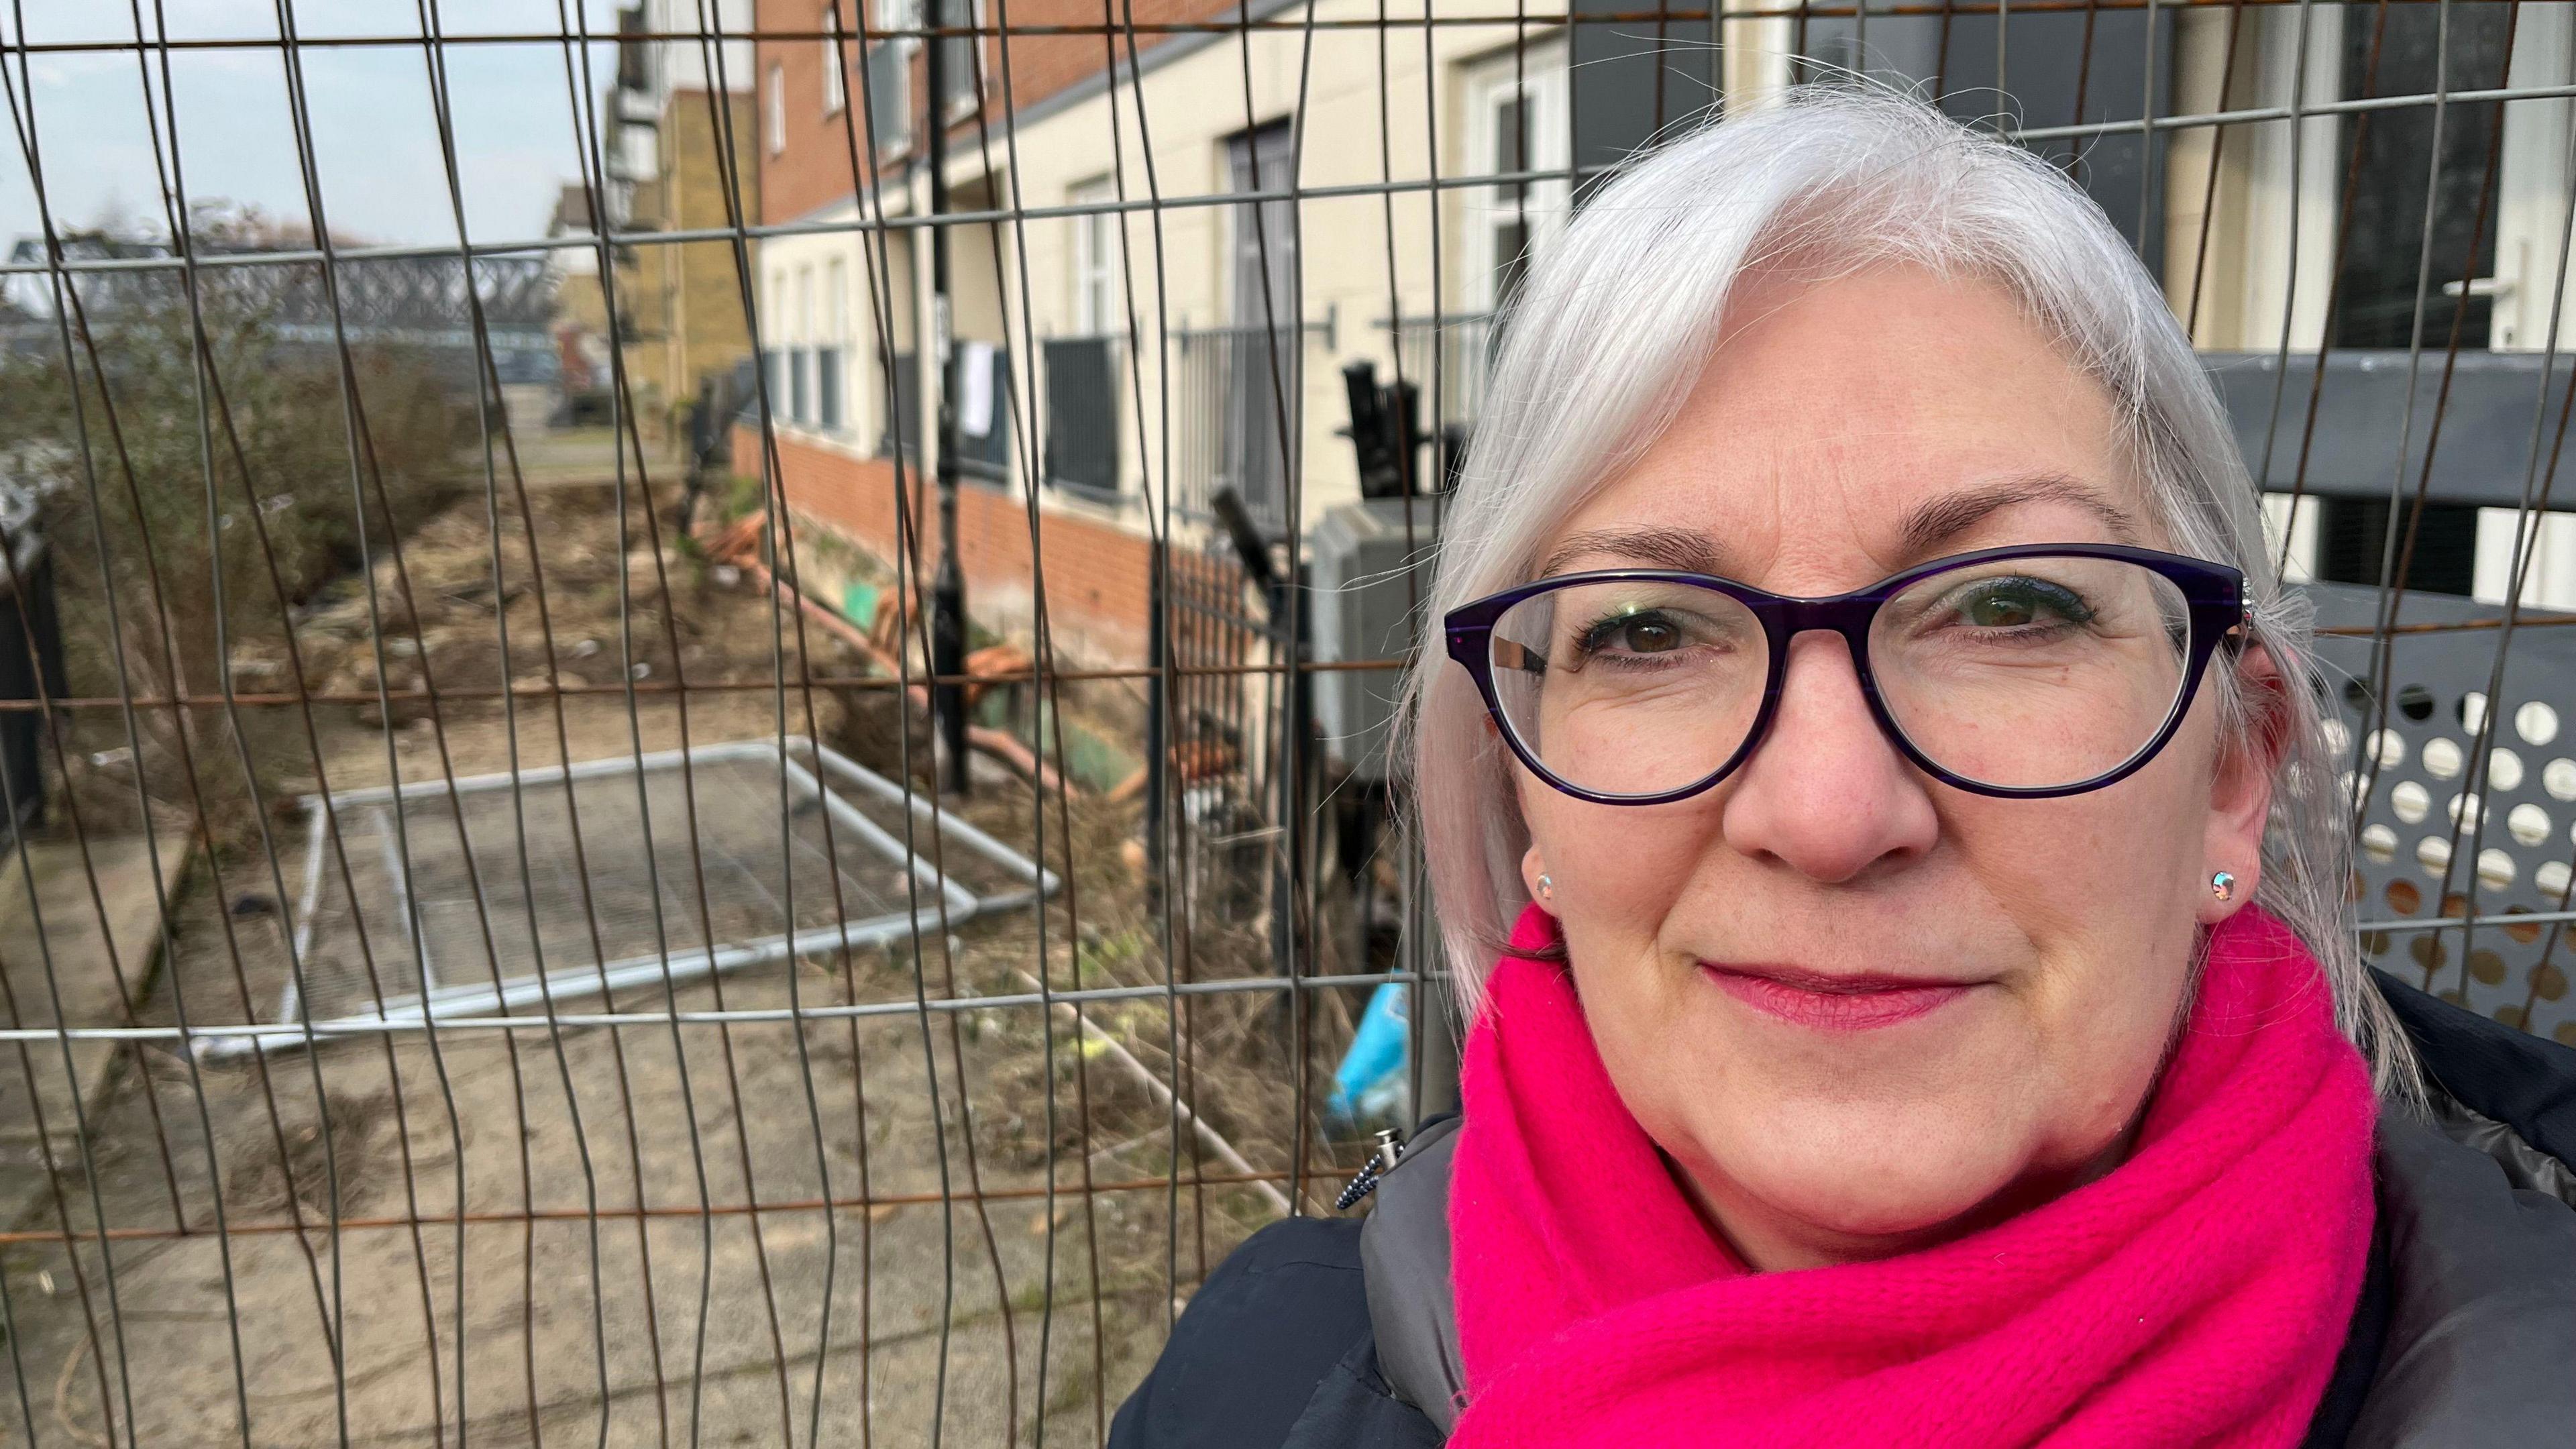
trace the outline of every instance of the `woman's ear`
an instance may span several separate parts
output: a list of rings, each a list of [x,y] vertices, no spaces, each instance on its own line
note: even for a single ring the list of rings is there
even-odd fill
[[[1527,898],[1532,901],[1542,901],[1552,895],[1552,891],[1543,889],[1541,883],[1547,876],[1545,863],[1538,846],[1534,843],[1525,851],[1521,865]]]
[[[2220,741],[2212,779],[2201,878],[2209,881],[2222,871],[2233,877],[2234,887],[2223,897],[2214,889],[2205,893],[2198,909],[2203,924],[2216,924],[2232,915],[2251,899],[2260,881],[2262,844],[2277,773],[2289,746],[2293,717],[2288,682],[2267,649],[2258,643],[2248,645],[2234,658],[2236,680],[2243,704],[2243,733]]]

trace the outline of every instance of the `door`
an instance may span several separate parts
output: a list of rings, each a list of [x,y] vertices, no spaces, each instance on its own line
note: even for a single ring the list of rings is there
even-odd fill
[[[2418,339],[2435,362],[2454,340],[2467,351],[2487,348],[2494,320],[2497,247],[2490,173],[2504,106],[2494,101],[2447,103],[2439,119],[2429,104],[2382,110],[2347,117],[2346,144],[2359,148],[2331,318],[2333,347],[2406,350]],[[2515,24],[2514,7],[2498,3],[2460,3],[2427,10],[2402,5],[2345,16],[2342,91],[2348,97],[2414,95],[2504,86]],[[2475,505],[2427,501],[2409,554],[2402,538],[2413,506],[2393,510],[2386,498],[2327,498],[2319,504],[2317,578],[2376,585],[2398,555],[2406,556],[2405,587],[2430,592],[2469,595],[2475,582],[2481,518]],[[2418,419],[2416,447],[2430,420]]]
[[[1288,528],[1286,486],[1298,404],[1301,305],[1294,204],[1279,198],[1231,207],[1230,278],[1232,323],[1220,345],[1225,377],[1220,393],[1225,420],[1220,482],[1235,486],[1255,521],[1274,533]],[[1237,192],[1285,192],[1294,180],[1290,122],[1281,119],[1227,139],[1232,188]]]

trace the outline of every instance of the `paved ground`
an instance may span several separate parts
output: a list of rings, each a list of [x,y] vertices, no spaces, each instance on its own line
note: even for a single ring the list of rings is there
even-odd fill
[[[639,1026],[352,1041],[245,1062],[199,1061],[155,1046],[91,1104],[99,1191],[74,1174],[24,1216],[4,1256],[12,1372],[23,1376],[40,1444],[269,1445],[599,1442],[618,1444],[806,1442],[916,1444],[970,1444],[1030,1442],[1043,1403],[1050,1443],[1086,1443],[1156,1348],[1175,1280],[1185,1285],[1268,1210],[1247,1188],[1183,1192],[1176,1235],[1162,1189],[1064,1195],[1046,1212],[1045,1048],[1032,1011],[1004,1020],[881,1018],[792,1026]],[[1056,1173],[1068,1187],[1085,1171],[1087,1098],[1090,1172],[1100,1183],[1154,1177],[1166,1161],[1165,1115],[1142,1091],[1058,1032]],[[722,982],[724,1006],[749,1007],[910,999],[909,952],[743,972]],[[1034,923],[1024,914],[963,932],[969,988],[1000,963],[1034,960]],[[220,928],[199,909],[182,919],[181,984],[210,989],[228,969],[204,942]],[[1150,1055],[1160,1018],[1132,1011],[1098,1019]],[[966,1162],[959,1066],[974,1108],[975,1164]],[[676,993],[683,1012],[719,1004],[711,982]],[[650,989],[615,1003],[633,1011],[663,1004]],[[119,1236],[110,1255],[95,1247],[101,1219]]]
[[[0,858],[0,1020],[26,1027],[123,1021],[129,994],[139,999],[158,970],[161,955],[160,900],[182,888],[190,861],[184,836],[171,830],[154,842],[139,834],[36,842]],[[12,1170],[0,1171],[0,1222],[15,1221],[35,1203],[48,1150],[58,1164],[78,1161],[84,1111],[103,1098],[112,1072],[136,1059],[130,1050],[108,1041],[86,1040],[32,1046],[14,1071],[0,1072],[0,1157]]]
[[[518,446],[521,475],[531,488],[591,485],[613,481],[616,475],[617,452],[616,435],[603,426],[545,431],[521,437]],[[648,479],[657,491],[674,491],[685,474],[685,463],[676,448],[655,447],[638,458],[630,441],[626,451],[630,485],[640,476]]]

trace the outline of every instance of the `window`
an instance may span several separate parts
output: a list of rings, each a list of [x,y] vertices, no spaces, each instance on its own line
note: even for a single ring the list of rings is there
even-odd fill
[[[795,310],[793,317],[793,338],[799,345],[793,350],[794,370],[791,382],[790,419],[801,425],[812,425],[817,417],[813,387],[814,345],[817,339],[813,270],[808,266],[799,269],[797,276]]]
[[[790,374],[793,370],[791,354],[785,345],[786,339],[779,331],[773,331],[763,355],[763,380],[766,392],[766,404],[772,423],[788,418]],[[783,272],[771,271],[761,301],[761,316],[780,317],[787,295],[787,285]]]
[[[910,59],[921,43],[917,37],[894,36],[870,45],[866,58],[870,128],[875,146],[880,154],[903,152],[910,147],[912,106]],[[915,28],[917,11],[911,0],[875,0],[875,28],[881,32]]]
[[[835,0],[824,9],[820,27],[828,37],[822,42],[823,112],[826,117],[837,116],[845,109],[847,101],[841,19],[838,4]]]
[[[817,403],[816,426],[824,432],[839,433],[843,426],[841,349],[833,346],[817,348]]]
[[[2430,107],[2404,108],[2373,116],[2366,130],[2346,130],[2360,205],[2351,207],[2338,245],[2332,347],[2403,350],[2419,338],[2424,348],[2484,349],[2492,343],[2499,255],[2497,232],[2480,195],[2506,119],[2502,102],[2452,103],[2438,122]],[[2392,14],[2383,22],[2347,23],[2342,39],[2344,96],[2410,95],[2504,86],[2517,29],[2510,6],[2464,3],[2437,15]],[[2474,504],[2431,499],[2408,533],[2410,509],[2379,498],[2326,498],[2319,509],[2316,575],[2323,580],[2376,585],[2400,552],[2391,549],[2391,527],[2405,533],[2401,588],[2460,596],[2476,592],[2482,520]]]
[[[844,259],[834,256],[826,266],[825,310],[817,343],[818,367],[818,425],[827,431],[839,431],[844,424],[843,371],[844,348],[849,329],[846,269]]]
[[[1044,480],[1051,486],[1071,488],[1096,497],[1115,496],[1119,485],[1120,347],[1115,336],[1048,338],[1042,342],[1045,391]]]
[[[1565,171],[1569,164],[1571,133],[1568,111],[1566,58],[1562,43],[1553,41],[1482,61],[1469,76],[1468,167],[1471,174],[1506,176]],[[1569,207],[1569,182],[1558,174],[1535,180],[1504,180],[1467,193],[1467,261],[1474,302],[1490,311],[1509,303],[1527,269],[1531,254],[1562,230]]]
[[[1117,309],[1119,253],[1123,228],[1120,212],[1100,211],[1073,217],[1072,275],[1073,293],[1073,332],[1085,336],[1104,335],[1122,330]],[[1072,188],[1067,199],[1073,205],[1114,205],[1117,199],[1114,178],[1101,177]]]
[[[1286,526],[1287,477],[1293,437],[1283,434],[1281,400],[1302,397],[1303,303],[1295,204],[1284,195],[1296,181],[1292,126],[1284,117],[1225,139],[1231,190],[1273,198],[1230,205],[1231,325],[1217,356],[1223,360],[1208,384],[1217,390],[1221,447],[1216,466],[1265,531],[1275,536]]]
[[[782,154],[785,148],[785,91],[782,65],[774,62],[769,66],[767,105],[767,144],[770,155]]]
[[[944,100],[949,120],[974,112],[982,93],[980,66],[983,46],[979,35],[943,36]],[[970,28],[982,25],[981,0],[934,0],[941,28]]]

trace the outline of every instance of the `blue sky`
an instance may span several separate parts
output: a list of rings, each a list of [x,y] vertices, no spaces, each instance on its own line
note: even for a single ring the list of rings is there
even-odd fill
[[[325,208],[334,234],[380,242],[453,243],[457,233],[445,187],[415,0],[296,0],[295,23],[300,35],[409,37],[409,45],[307,49],[303,60]],[[264,48],[172,51],[169,70],[187,196],[248,204],[293,224],[307,221],[273,0],[161,0],[173,40],[249,38],[271,42]],[[579,176],[564,46],[544,44],[458,44],[446,50],[469,232],[476,241],[542,236],[558,187]],[[137,60],[131,52],[47,53],[28,56],[29,85],[16,99],[34,109],[48,197],[58,224],[84,227],[116,215],[157,226],[162,212],[146,116],[160,113],[160,57],[150,54],[153,99],[148,110]],[[125,0],[26,0],[24,38],[30,44],[133,41],[133,16]],[[555,0],[440,0],[438,16],[446,34],[556,33],[562,25]],[[36,197],[13,130],[0,129],[0,247],[39,228]],[[594,36],[614,32],[614,0],[564,0],[567,15],[586,9]],[[613,75],[613,49],[603,44],[589,48],[593,94]],[[140,0],[147,35],[153,33],[155,0]],[[0,34],[16,41],[13,22],[0,10]]]

